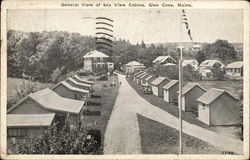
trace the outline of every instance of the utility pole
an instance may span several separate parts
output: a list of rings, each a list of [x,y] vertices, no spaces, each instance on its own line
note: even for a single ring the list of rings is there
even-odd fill
[[[183,150],[182,137],[182,79],[183,81],[182,76],[182,49],[183,46],[182,41],[182,14],[181,12],[180,23],[181,40],[180,43],[180,51],[179,68],[179,104],[178,102],[179,106],[179,154],[183,154]]]

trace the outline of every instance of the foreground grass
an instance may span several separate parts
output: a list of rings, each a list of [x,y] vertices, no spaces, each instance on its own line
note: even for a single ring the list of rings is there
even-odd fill
[[[101,95],[101,98],[91,98],[91,101],[97,102],[101,102],[102,105],[100,106],[87,106],[87,109],[91,111],[100,111],[102,115],[98,116],[84,116],[84,119],[87,129],[93,129],[100,130],[101,132],[101,145],[103,149],[104,137],[107,125],[111,115],[113,107],[114,106],[117,95],[118,94],[119,86],[114,87],[110,87],[113,80],[113,78],[109,76],[108,81],[95,81],[94,90],[93,94],[97,95]],[[118,81],[117,75],[115,78],[116,85]],[[103,87],[103,85],[104,84],[108,87]]]
[[[146,118],[140,115],[137,115],[140,130],[141,142],[142,153],[147,154],[178,154],[179,150],[179,131],[177,130],[157,122]],[[196,138],[183,133],[183,153],[186,154],[219,154],[223,151],[217,149],[208,143],[200,140]]]

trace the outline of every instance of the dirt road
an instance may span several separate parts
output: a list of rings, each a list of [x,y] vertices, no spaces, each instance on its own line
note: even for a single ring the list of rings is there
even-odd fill
[[[136,114],[139,114],[148,118],[169,126],[178,130],[178,118],[159,108],[154,106],[138,95],[134,89],[129,85],[124,75],[119,75],[119,80],[122,84],[119,90],[115,105],[113,110],[106,130],[104,142],[104,154],[140,154],[141,152],[140,139],[139,128],[137,119]],[[183,121],[183,131],[187,134],[200,139],[222,150],[229,151],[233,151],[237,153],[241,154],[243,149],[243,145],[242,141],[233,139],[205,129],[187,122]]]

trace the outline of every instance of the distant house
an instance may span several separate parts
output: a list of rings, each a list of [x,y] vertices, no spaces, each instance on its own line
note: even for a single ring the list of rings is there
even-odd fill
[[[72,86],[68,83],[64,81],[61,82],[57,84],[53,87],[52,86],[52,90],[58,94],[59,95],[63,97],[77,100],[87,100],[87,99],[89,95],[89,90],[77,88]]]
[[[177,102],[178,100],[178,96],[177,92],[179,88],[178,89],[179,85],[178,80],[172,80],[164,86],[163,87],[164,93],[163,98],[166,102],[170,103]]]
[[[46,88],[35,93],[30,94],[20,101],[15,105],[8,109],[7,112],[9,114],[42,114],[55,113],[55,122],[59,122],[60,126],[64,124],[65,124],[66,117],[68,117],[68,121],[71,127],[71,128],[78,127],[80,116],[81,115],[84,108],[85,101],[74,100],[62,97],[50,89]]]
[[[153,94],[160,97],[163,97],[163,86],[169,82],[170,80],[168,78],[164,77],[159,77],[157,78],[153,81],[151,82],[151,86]]]
[[[153,75],[151,75],[145,79],[146,84],[148,84],[151,88],[151,82],[155,80],[157,77]]]
[[[110,57],[105,54],[99,51],[95,50],[92,51],[87,53],[83,56],[84,60],[84,66],[83,70],[88,72],[92,72],[107,71],[107,63],[109,58]]]
[[[66,83],[68,83],[72,86],[78,88],[90,91],[92,89],[92,85],[84,83],[78,82],[74,79],[70,77],[64,81],[68,82]]]
[[[207,92],[205,93],[197,99],[198,103],[198,119],[203,122],[209,125],[234,125],[239,123],[240,119],[240,113],[236,111],[239,110],[237,104],[240,101],[227,92],[223,90],[212,88]]]
[[[195,111],[195,113],[198,109],[197,110],[198,102],[195,100],[199,97],[206,92],[206,90],[198,84],[196,83],[189,83],[183,87],[182,92],[182,110],[185,111]],[[177,93],[179,93],[178,91]]]
[[[227,65],[226,70],[226,74],[232,76],[243,76],[243,61],[236,61],[238,62],[234,62]]]
[[[197,61],[198,60],[191,59],[193,60],[183,60],[182,66],[184,67],[188,65],[191,65],[192,66],[194,70],[198,70],[199,69],[199,65]]]
[[[43,133],[44,131],[45,130],[52,125],[55,120],[55,113],[48,113],[44,114],[7,114],[7,137],[10,138],[14,138],[18,141],[25,142],[27,138],[29,141],[29,139],[37,137]]]
[[[225,68],[224,64],[217,60],[206,60],[202,62],[199,66],[199,70],[203,77],[204,78],[212,78],[213,74],[212,76],[212,70],[215,66],[216,67],[223,69]]]
[[[173,63],[171,64],[176,64],[176,60],[170,56],[158,56],[153,62],[154,65],[162,64]]]
[[[93,83],[95,82],[89,81],[86,79],[81,78],[76,75],[72,77],[75,81],[86,84],[91,85],[91,86],[95,84]]]
[[[141,77],[140,78],[141,81],[140,84],[146,84],[146,78],[147,78],[151,75],[146,74]]]
[[[139,62],[135,61],[130,61],[130,62],[124,65],[123,66],[124,69],[123,69],[126,75],[127,74],[132,74],[139,71],[144,70],[146,68],[145,65]]]
[[[192,48],[193,51],[196,52],[200,51],[202,48],[202,46],[197,44],[194,44]]]

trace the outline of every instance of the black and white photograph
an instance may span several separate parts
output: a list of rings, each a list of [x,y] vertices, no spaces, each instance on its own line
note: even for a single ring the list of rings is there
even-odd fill
[[[10,3],[3,3],[2,28],[1,75],[1,156],[5,159],[25,159],[24,155],[73,155],[82,158],[90,156],[97,156],[99,160],[107,155],[106,159],[132,158],[138,156],[151,156],[154,160],[159,156],[165,156],[172,155],[174,159],[195,157],[201,160],[201,155],[207,158],[214,156],[241,159],[248,159],[249,149],[249,45],[249,24],[246,30],[246,26],[249,22],[249,3],[218,3],[218,7],[204,7],[203,2],[189,3],[182,3],[166,1],[147,2],[141,1],[134,1],[130,3],[126,1],[59,1],[50,6],[49,1],[45,3],[40,3],[25,1],[22,5],[13,1],[4,1]]]

